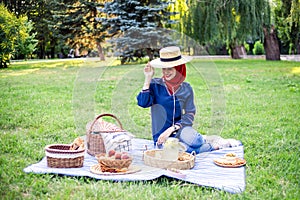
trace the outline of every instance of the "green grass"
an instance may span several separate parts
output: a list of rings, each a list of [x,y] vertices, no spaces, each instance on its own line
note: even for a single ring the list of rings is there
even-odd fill
[[[118,116],[124,128],[141,138],[151,139],[149,110],[139,108],[136,104],[135,96],[141,89],[143,82],[143,65],[118,65],[99,62],[74,60],[67,62],[16,63],[0,71],[0,168],[0,191],[1,199],[144,199],[209,199],[299,199],[300,195],[299,189],[300,173],[299,159],[300,83],[300,62],[252,60],[194,60],[188,67],[188,80],[194,88],[197,107],[195,127],[204,134],[219,134],[226,138],[235,138],[243,141],[246,161],[246,189],[244,193],[234,195],[221,191],[194,185],[167,178],[160,178],[153,181],[120,183],[83,178],[50,175],[26,174],[22,170],[29,165],[38,162],[45,156],[44,147],[52,143],[70,143],[74,138],[85,134],[85,124],[93,119],[97,114],[108,112]],[[161,76],[158,69],[155,76]]]

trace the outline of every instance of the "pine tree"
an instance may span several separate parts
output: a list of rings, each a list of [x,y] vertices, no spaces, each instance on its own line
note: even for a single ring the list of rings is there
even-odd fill
[[[115,0],[104,4],[104,6],[98,9],[101,15],[98,19],[102,24],[103,27],[108,33],[111,38],[111,41],[116,50],[115,55],[121,57],[121,62],[122,64],[142,58],[147,55],[150,60],[157,56],[158,50],[165,45],[174,45],[175,43],[169,34],[168,30],[164,29],[167,25],[175,22],[169,18],[176,13],[166,10],[171,3],[160,0],[142,0],[138,1],[132,0],[125,1],[119,0]]]

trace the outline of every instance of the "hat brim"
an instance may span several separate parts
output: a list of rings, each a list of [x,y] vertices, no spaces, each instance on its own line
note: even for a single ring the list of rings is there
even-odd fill
[[[166,62],[162,62],[160,59],[160,58],[155,59],[151,61],[150,60],[150,65],[155,68],[170,68],[183,64],[185,64],[193,59],[193,57],[189,56],[181,56],[181,59],[174,61]]]

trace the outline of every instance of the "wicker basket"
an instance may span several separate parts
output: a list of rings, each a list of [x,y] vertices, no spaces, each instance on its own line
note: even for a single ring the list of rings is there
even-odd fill
[[[118,169],[127,168],[131,165],[133,158],[131,157],[127,159],[114,159],[110,157],[100,155],[96,155],[96,157],[100,165],[103,165],[110,168],[116,168]]]
[[[104,142],[100,133],[107,133],[120,132],[124,132],[123,128],[121,123],[117,117],[111,114],[101,114],[96,117],[92,123],[87,124],[86,141],[87,139],[87,153],[88,153],[93,156],[97,155],[98,154],[105,153],[106,151],[105,147]],[[110,123],[107,123],[108,126],[106,127],[100,127],[99,131],[97,128],[94,127],[94,126],[98,120],[104,116],[108,116],[113,118],[117,121],[119,125],[119,129],[118,130],[110,128]]]
[[[69,150],[71,145],[65,144],[50,144],[52,145],[47,145],[45,148],[46,157],[47,159],[47,163],[48,167],[55,168],[78,168],[83,166],[85,149],[77,150]]]
[[[157,154],[160,154],[161,156],[162,150],[160,149],[156,149],[154,150],[148,150],[144,152],[144,163],[149,166],[166,169],[176,168],[175,169],[185,170],[193,168],[195,164],[195,156],[192,154],[187,153],[185,152],[181,152],[179,153],[179,157],[185,157],[186,159],[182,161],[178,160],[177,161],[173,161],[165,160],[154,156]]]

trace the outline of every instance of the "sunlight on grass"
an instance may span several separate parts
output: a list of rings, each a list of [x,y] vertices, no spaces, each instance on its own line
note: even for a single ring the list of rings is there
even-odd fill
[[[69,65],[75,64],[79,64],[84,62],[86,60],[84,59],[56,59],[58,60],[55,59],[51,60],[30,60],[18,62],[13,62],[12,65],[40,65],[46,63],[47,63],[47,67],[49,67],[53,66],[52,63],[56,64],[60,64],[65,63]]]
[[[291,71],[291,73],[298,75],[300,75],[300,67],[293,67]]]
[[[32,68],[34,69],[30,69],[19,71],[10,71],[10,73],[5,74],[7,75],[3,75],[0,77],[4,78],[10,76],[20,76],[30,74],[38,71],[39,70],[41,69],[39,68]]]

